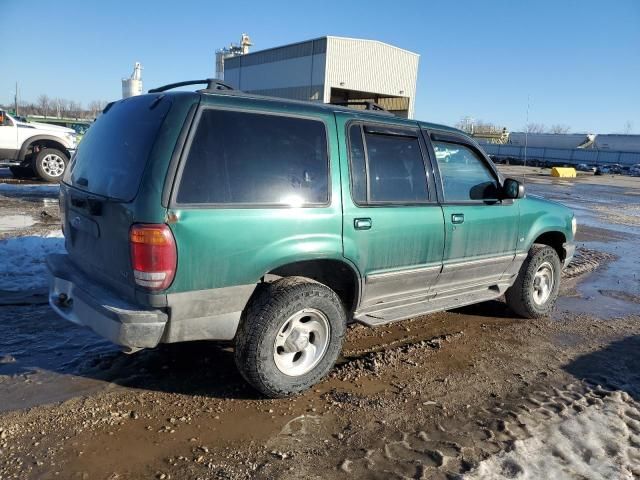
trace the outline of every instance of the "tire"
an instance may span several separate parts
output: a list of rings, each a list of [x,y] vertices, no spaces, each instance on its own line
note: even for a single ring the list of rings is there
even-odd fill
[[[61,181],[69,160],[66,154],[59,150],[52,148],[44,148],[37,153],[34,163],[36,173],[42,180],[53,183]]]
[[[552,311],[555,306],[558,294],[562,269],[560,259],[556,251],[550,246],[535,243],[530,250],[526,259],[521,267],[515,282],[505,293],[506,302],[512,311],[525,318],[538,318],[546,316]],[[544,288],[545,283],[549,288]]]
[[[31,178],[35,176],[34,170],[30,167],[14,166],[9,167],[12,174],[15,178],[22,179]]]
[[[325,285],[303,277],[285,277],[272,283],[260,284],[248,306],[243,313],[240,326],[235,339],[235,361],[240,372],[247,382],[264,395],[271,398],[281,398],[297,394],[316,384],[330,371],[339,355],[346,330],[346,315],[341,302],[335,292]],[[322,328],[326,331],[323,337]]]

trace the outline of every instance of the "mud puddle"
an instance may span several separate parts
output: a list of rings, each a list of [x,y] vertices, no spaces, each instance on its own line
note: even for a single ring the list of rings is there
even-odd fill
[[[530,192],[560,201],[574,209],[578,222],[576,241],[583,251],[602,252],[606,256],[599,261],[606,266],[599,269],[597,275],[589,275],[577,282],[566,282],[565,287],[570,287],[558,301],[558,307],[564,310],[586,313],[593,313],[604,319],[633,314],[639,312],[640,294],[640,256],[638,250],[640,235],[636,226],[640,220],[640,197],[628,195],[628,189],[620,187],[577,184],[570,184],[560,190],[554,185],[536,183],[528,186]],[[598,256],[595,252],[590,259]],[[576,261],[580,261],[579,252]]]
[[[87,329],[83,329],[63,320],[55,315],[48,305],[4,306],[0,307],[0,386],[0,411],[31,407],[40,404],[61,401],[96,388],[98,383],[75,375],[88,368],[87,361],[96,356],[116,351],[115,347],[97,336]]]

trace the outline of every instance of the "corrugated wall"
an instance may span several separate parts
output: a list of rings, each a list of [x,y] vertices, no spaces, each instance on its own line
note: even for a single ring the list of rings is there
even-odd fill
[[[409,118],[413,118],[415,99],[419,55],[390,45],[375,41],[334,37],[327,37],[327,60],[324,102],[328,102],[331,87],[372,92],[388,95],[409,97]]]
[[[257,52],[247,55],[230,58],[225,61],[225,81],[237,88],[247,92],[303,100],[315,100],[322,101],[323,97],[322,93],[325,74],[326,54],[326,39],[323,38],[300,43]]]

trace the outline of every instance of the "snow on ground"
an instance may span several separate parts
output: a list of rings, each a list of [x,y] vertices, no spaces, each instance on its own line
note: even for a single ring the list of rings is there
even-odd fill
[[[531,429],[532,436],[528,439],[515,441],[512,450],[501,452],[480,463],[477,469],[464,479],[471,480],[479,479],[488,480],[516,479],[520,480],[539,479],[587,479],[591,480],[632,479],[640,477],[640,405],[624,392],[617,391],[607,396],[602,401],[586,408],[583,412],[565,418],[559,417],[552,423],[542,423]]]
[[[44,236],[33,236],[13,237],[0,241],[0,290],[11,291],[17,291],[36,290],[46,288],[48,284],[48,273],[45,261],[47,255],[53,253],[64,253],[64,239],[61,231],[57,230],[49,233]]]
[[[35,224],[35,220],[32,216],[28,215],[5,215],[0,217],[0,232],[4,232],[23,228],[27,228]]]

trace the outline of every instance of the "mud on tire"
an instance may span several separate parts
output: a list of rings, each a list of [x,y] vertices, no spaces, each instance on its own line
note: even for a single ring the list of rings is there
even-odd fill
[[[241,323],[235,339],[235,360],[240,373],[253,387],[266,396],[273,398],[285,397],[304,391],[320,381],[332,368],[341,350],[346,328],[346,315],[340,300],[333,290],[322,284],[303,277],[286,277],[271,283],[260,284],[242,315]],[[327,343],[322,356],[308,372],[297,375],[286,375],[278,365],[274,357],[277,350],[276,337],[281,336],[291,318],[300,317],[300,312],[308,310],[320,312],[328,325]]]
[[[521,267],[515,282],[505,293],[506,302],[513,311],[524,318],[539,318],[547,315],[553,310],[558,294],[562,269],[560,259],[556,251],[550,246],[535,243],[530,250],[526,259]],[[548,298],[542,302],[536,301],[536,273],[547,266],[551,267],[553,282],[549,290]]]

